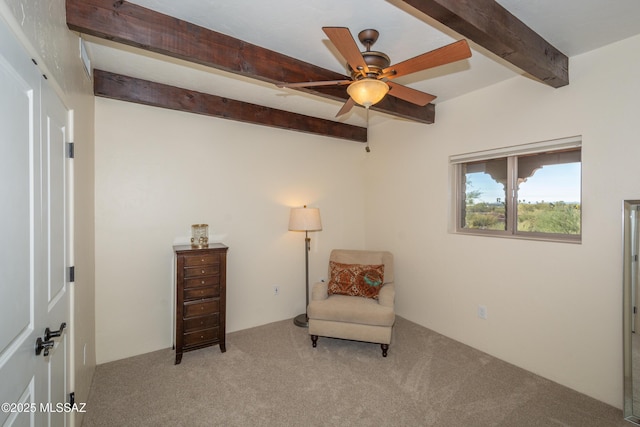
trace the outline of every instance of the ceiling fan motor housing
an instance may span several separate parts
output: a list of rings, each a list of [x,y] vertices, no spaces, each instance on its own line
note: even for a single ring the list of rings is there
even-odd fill
[[[354,70],[347,64],[348,69],[350,70],[352,79],[357,80],[364,78],[376,78],[381,74],[383,69],[389,67],[390,63],[390,58],[384,53],[376,51],[371,51],[371,46],[378,40],[379,32],[374,29],[366,29],[361,31],[358,35],[360,42],[366,47],[366,51],[361,52],[362,56],[370,71],[365,77],[360,70]]]
[[[376,78],[380,73],[381,75],[382,70],[390,66],[390,58],[385,54],[381,52],[373,51],[366,51],[361,53],[368,67],[370,72],[366,77],[371,77]],[[359,70],[354,70],[347,64],[348,67],[351,73],[351,77],[355,80],[362,78],[364,78]]]

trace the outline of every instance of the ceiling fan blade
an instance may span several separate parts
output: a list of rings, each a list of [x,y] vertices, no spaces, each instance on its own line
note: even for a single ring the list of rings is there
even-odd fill
[[[287,83],[277,83],[276,86],[280,88],[291,88],[303,87],[326,86],[332,86],[330,85],[338,86],[351,84],[353,80],[332,80],[330,81],[321,81],[309,82]]]
[[[399,63],[383,69],[383,74],[389,73],[388,80],[409,74],[431,68],[468,58],[472,55],[469,47],[467,41],[464,39],[453,43],[431,51]]]
[[[350,67],[354,70],[361,70],[365,73],[369,72],[368,67],[349,29],[344,27],[323,27],[322,29],[339,52],[347,61]]]
[[[338,117],[349,112],[353,107],[356,104],[354,100],[350,97],[343,105],[341,109],[338,112],[335,117]]]
[[[420,91],[402,85],[387,81],[386,83],[390,88],[388,95],[393,96],[420,106],[426,105],[432,101],[436,98],[436,96]]]

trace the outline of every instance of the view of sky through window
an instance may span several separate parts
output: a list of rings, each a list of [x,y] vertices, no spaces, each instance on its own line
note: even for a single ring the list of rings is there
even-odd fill
[[[581,163],[567,163],[555,165],[547,165],[535,171],[534,175],[521,184],[518,193],[518,200],[533,203],[540,202],[554,202],[579,203],[581,199],[580,194],[581,185],[580,180]],[[470,190],[481,192],[476,202],[495,203],[499,200],[504,203],[505,195],[503,185],[494,181],[488,173],[472,173],[467,175],[467,180],[471,182]]]

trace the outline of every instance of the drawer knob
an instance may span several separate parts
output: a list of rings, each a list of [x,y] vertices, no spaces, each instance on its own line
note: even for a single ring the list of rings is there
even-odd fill
[[[204,280],[200,282],[202,283],[200,284],[203,284],[204,286],[205,282]]]
[[[203,258],[202,257],[201,262],[205,262],[205,259]]]
[[[200,271],[204,274],[205,272],[205,270]]]

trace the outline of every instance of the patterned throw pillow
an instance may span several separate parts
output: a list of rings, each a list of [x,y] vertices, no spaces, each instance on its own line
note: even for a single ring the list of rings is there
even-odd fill
[[[330,280],[328,286],[328,295],[337,294],[355,296],[359,296],[376,299],[378,298],[378,294],[384,282],[384,264],[376,265],[344,264],[330,261]]]

